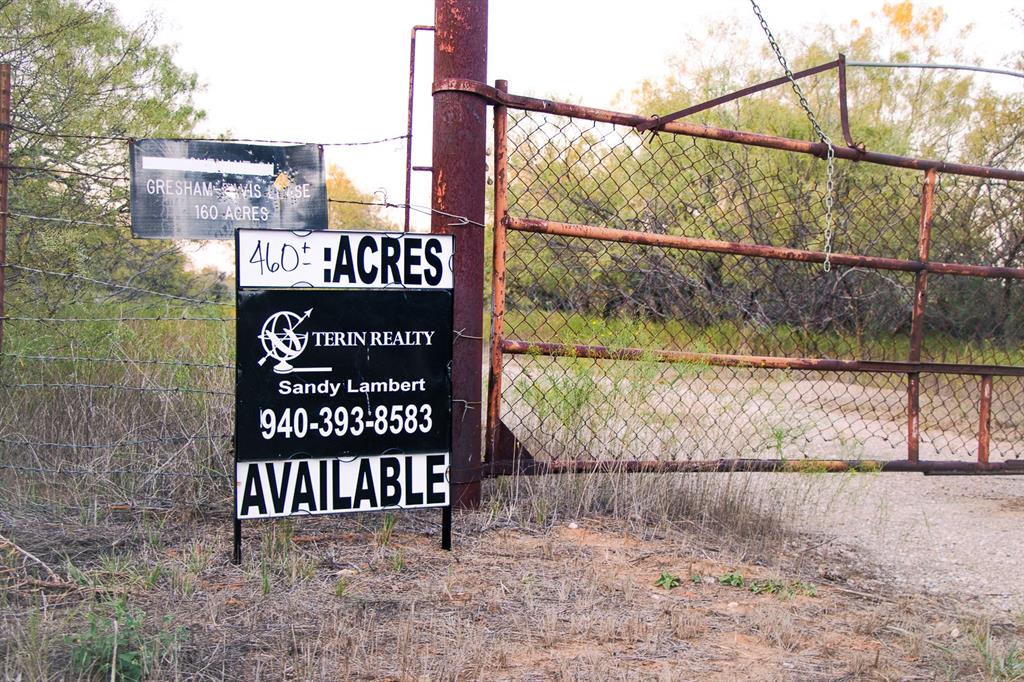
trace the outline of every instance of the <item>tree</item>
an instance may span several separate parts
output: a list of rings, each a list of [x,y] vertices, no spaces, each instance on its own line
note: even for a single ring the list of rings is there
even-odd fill
[[[527,115],[513,125],[511,210],[554,220],[822,251],[825,163],[810,156],[665,134],[647,134]],[[510,278],[510,303],[595,314],[730,325],[737,332],[717,341],[720,350],[778,352],[792,350],[815,354],[823,331],[856,336],[858,357],[892,356],[884,345],[910,324],[911,276],[850,268],[824,273],[820,267],[787,262],[522,236],[522,252],[512,257],[530,264],[530,276]],[[962,73],[900,69],[849,70],[849,96],[853,137],[875,151],[984,164],[1019,165],[1024,155],[1024,96],[1001,93]],[[836,251],[915,259],[922,173],[868,164],[836,163]],[[1024,188],[1018,184],[944,175],[940,183],[931,256],[934,260],[1024,266],[1024,220],[1019,211]],[[719,24],[691,43],[666,80],[643,82],[633,95],[640,112],[666,114],[778,75],[780,67],[767,47],[759,52],[742,43],[734,26]],[[919,10],[908,1],[885,6],[872,27],[853,23],[841,32],[821,25],[807,32],[813,43],[782,37],[794,70],[832,60],[839,51],[865,61],[967,61],[961,50],[946,51],[937,35],[945,19],[941,10]],[[1016,282],[933,277],[930,329],[959,337],[993,339],[1018,347],[1024,331],[1023,300]],[[785,85],[699,113],[689,120],[715,126],[816,141],[808,120]],[[833,140],[842,145],[834,71],[800,81],[813,109]],[[850,352],[831,341],[830,353]]]
[[[128,196],[127,137],[186,137],[204,115],[193,103],[198,78],[173,64],[173,49],[153,43],[157,25],[151,20],[136,27],[125,27],[112,8],[101,2],[62,0],[13,0],[0,5],[0,59],[12,64],[12,159],[8,261],[14,265],[67,273],[180,295],[197,294],[201,283],[184,272],[185,258],[171,242],[132,240],[127,229]],[[40,306],[51,310],[75,297],[80,300],[133,297],[133,289],[74,290],[68,280],[12,267],[7,274],[13,296],[22,308]]]
[[[326,182],[328,197],[330,201],[328,209],[328,229],[360,229],[383,230],[396,228],[393,223],[380,215],[379,207],[369,204],[379,204],[380,200],[357,189],[343,169],[333,164],[329,167]]]

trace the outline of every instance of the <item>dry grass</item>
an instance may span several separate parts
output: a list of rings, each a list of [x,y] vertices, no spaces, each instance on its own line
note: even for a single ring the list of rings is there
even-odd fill
[[[230,519],[195,520],[176,515],[107,515],[84,523],[5,513],[2,532],[15,544],[4,551],[0,608],[0,670],[6,679],[41,680],[109,677],[114,621],[118,620],[120,654],[134,654],[146,679],[525,679],[911,679],[915,678],[1012,679],[1023,624],[981,622],[952,603],[912,594],[896,594],[891,586],[849,565],[842,580],[819,573],[831,559],[790,527],[801,508],[798,500],[772,506],[773,489],[743,477],[580,476],[497,481],[486,493],[484,510],[456,516],[455,552],[439,550],[437,512],[345,516],[246,524],[245,563],[229,564]],[[743,575],[746,584],[814,585],[814,594],[786,590],[760,593],[718,581],[726,573]],[[678,588],[667,590],[653,584],[663,572],[680,577]],[[20,551],[30,552],[54,571],[57,582]],[[124,634],[134,618],[139,626],[131,637]]]

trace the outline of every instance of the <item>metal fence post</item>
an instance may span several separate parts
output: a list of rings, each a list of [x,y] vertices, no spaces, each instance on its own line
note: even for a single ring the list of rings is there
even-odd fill
[[[992,390],[993,376],[984,374],[981,378],[980,387],[981,394],[979,408],[978,444],[977,455],[978,464],[986,465],[989,463],[990,449],[990,437]]]
[[[488,383],[485,446],[488,465],[493,464],[496,453],[500,419],[503,358],[501,343],[504,332],[506,232],[503,221],[507,211],[507,107],[499,105],[494,107],[494,219],[492,272],[491,336],[490,343],[490,369]],[[495,87],[499,92],[508,93],[508,81],[498,80]]]
[[[923,342],[925,309],[928,271],[920,270],[915,275],[909,354],[908,361],[913,362],[920,362]],[[934,193],[937,176],[935,169],[928,169],[922,189],[921,214],[919,228],[918,260],[923,263],[928,263],[934,206]],[[920,372],[913,372],[908,375],[908,394],[907,405],[908,427],[908,460],[919,461],[920,431]]]
[[[433,98],[432,209],[431,232],[455,235],[454,344],[452,373],[453,421],[451,471],[452,501],[458,508],[475,508],[480,504],[481,446],[483,289],[485,192],[486,188],[486,125],[487,109],[485,101],[468,93],[444,91],[435,93]],[[487,0],[435,0],[434,82],[457,77],[486,82],[487,30]]]
[[[410,205],[411,199],[411,186],[413,167],[412,161],[413,123],[415,83],[416,34],[420,31],[434,31],[434,26],[415,25],[410,31],[410,57],[409,80],[408,110],[406,144],[405,206],[404,211],[404,224],[403,231],[410,232],[411,209]]]
[[[10,144],[12,117],[11,108],[11,65],[7,63],[0,63],[0,355],[3,351],[6,283],[6,271],[7,267],[6,244],[8,217],[9,173],[10,161]]]

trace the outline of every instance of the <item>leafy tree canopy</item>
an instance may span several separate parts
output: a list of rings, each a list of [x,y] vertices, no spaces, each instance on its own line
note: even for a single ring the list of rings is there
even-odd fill
[[[628,129],[516,113],[510,133],[510,203],[513,213],[568,222],[824,251],[825,163],[811,156],[669,134],[638,134]],[[913,282],[910,276],[859,269],[832,270],[780,261],[573,242],[518,235],[513,266],[520,261],[526,273],[509,278],[510,307],[554,309],[612,316],[649,317],[707,325],[735,325],[749,338],[755,330],[797,328],[802,333],[856,333],[859,357],[902,357],[900,349],[869,347],[872,337],[887,342],[908,329]],[[850,118],[853,137],[875,151],[1014,168],[1024,166],[1024,97],[1018,89],[997,88],[972,74],[952,70],[848,69]],[[1024,265],[1024,184],[956,176],[940,173],[931,250],[932,260],[1017,267]],[[916,258],[923,173],[864,163],[836,162],[834,251],[909,259]],[[886,5],[868,26],[855,22],[839,30],[817,25],[795,37],[774,27],[794,71],[830,61],[840,52],[862,62],[971,62],[958,40],[949,48],[941,9],[921,9],[906,1]],[[779,75],[781,68],[765,42],[754,46],[744,43],[734,22],[711,26],[706,35],[692,39],[666,79],[643,82],[633,94],[635,111],[664,115]],[[929,331],[1017,348],[1024,333],[1020,282],[934,276],[929,286]],[[693,122],[809,140],[817,139],[789,86],[780,86],[691,116]],[[812,108],[835,144],[845,144],[840,130],[837,79],[834,70],[800,81]],[[832,355],[850,351],[807,346],[799,352]],[[728,351],[780,351],[775,347],[727,346]],[[1024,58],[1020,53],[1008,58],[1020,68]]]
[[[354,184],[341,167],[331,164],[328,170],[326,183],[328,197],[331,201],[328,212],[328,228],[333,229],[370,229],[375,230],[396,229],[393,223],[380,215],[379,207],[370,205],[379,202],[373,195],[362,192]]]
[[[195,293],[206,285],[202,279],[186,275],[184,255],[170,242],[131,240],[127,227],[128,197],[127,141],[126,136],[172,137],[187,136],[204,116],[193,102],[198,77],[175,66],[173,49],[155,44],[156,24],[152,19],[136,27],[125,26],[111,7],[101,1],[45,0],[12,0],[0,6],[0,59],[13,65],[12,107],[13,111],[11,195],[11,216],[8,259],[13,264],[75,274],[180,294]],[[16,295],[31,303],[48,302],[50,307],[69,293],[69,281],[13,268],[9,274]],[[24,215],[97,224],[35,220]],[[103,292],[120,297],[131,295],[126,290]]]

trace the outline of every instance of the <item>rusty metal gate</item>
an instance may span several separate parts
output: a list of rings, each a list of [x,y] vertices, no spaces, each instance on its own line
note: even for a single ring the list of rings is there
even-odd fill
[[[837,146],[837,228],[829,273],[820,230],[820,164],[825,144],[703,126],[678,120],[661,121],[652,134],[648,117],[512,95],[501,80],[495,88],[470,80],[436,82],[434,90],[472,92],[494,104],[494,203],[492,328],[484,475],[607,470],[648,471],[920,471],[930,473],[1024,473],[1024,301],[1019,282],[1024,276],[1024,172],[895,156]]]

